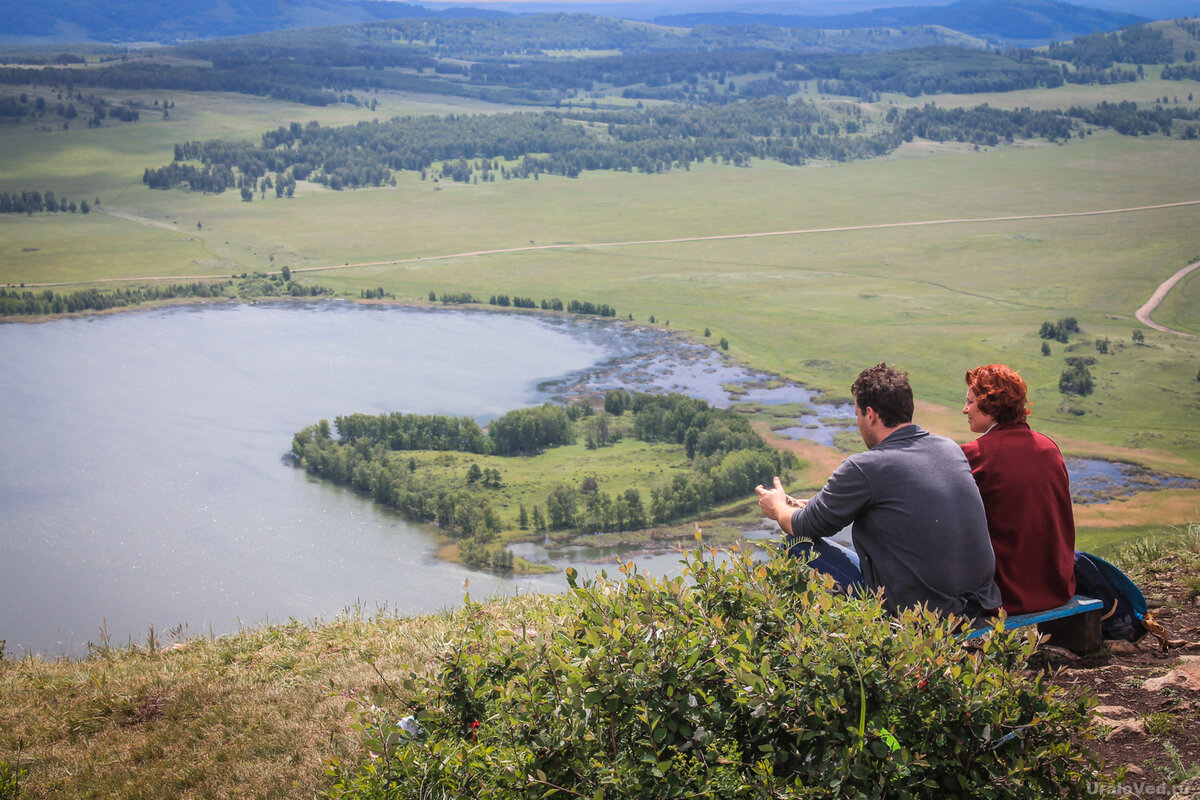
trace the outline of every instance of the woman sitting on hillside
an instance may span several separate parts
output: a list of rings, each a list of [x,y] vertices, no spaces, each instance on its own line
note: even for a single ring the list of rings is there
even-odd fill
[[[971,431],[981,436],[962,446],[983,499],[996,562],[995,578],[1003,599],[1003,607],[1010,616],[1054,608],[1068,601],[1075,591],[1074,564],[1075,531],[1067,471],[1060,450],[1050,438],[1031,430],[1025,420],[1028,413],[1026,384],[1016,372],[1006,366],[992,364],[966,372],[967,395],[964,409]]]

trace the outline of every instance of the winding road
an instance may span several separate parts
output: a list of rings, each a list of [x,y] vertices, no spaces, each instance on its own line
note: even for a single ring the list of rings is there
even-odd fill
[[[1153,321],[1150,316],[1172,288],[1182,279],[1196,269],[1200,268],[1200,260],[1181,269],[1161,284],[1157,288],[1148,300],[1135,313],[1136,318],[1145,325],[1159,331],[1194,338],[1193,335],[1164,326]]]
[[[722,234],[661,239],[584,243],[566,243],[468,251],[439,255],[333,265],[291,268],[292,273],[329,271],[457,259],[526,252],[571,249],[591,249],[801,235],[943,225],[1021,221],[1122,214],[1200,205],[1200,199],[1142,206],[1098,210],[972,218],[956,218],[761,232]],[[1152,321],[1150,315],[1173,287],[1192,271],[1200,267],[1199,261],[1180,270],[1158,287],[1147,302],[1135,312],[1136,318],[1145,325],[1159,331],[1194,338],[1193,335],[1166,327]],[[220,276],[208,275],[185,275],[99,278],[90,281],[46,283],[24,283],[25,287],[46,287],[132,281],[183,281],[212,279]],[[105,209],[106,213],[138,223],[165,227],[164,223],[157,223],[135,214]]]

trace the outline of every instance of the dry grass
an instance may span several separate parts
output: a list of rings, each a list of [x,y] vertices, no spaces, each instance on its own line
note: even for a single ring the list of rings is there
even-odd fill
[[[413,618],[347,617],[311,626],[295,622],[151,649],[145,645],[119,649],[97,648],[84,660],[0,660],[0,762],[19,763],[27,771],[20,787],[21,798],[308,798],[326,795],[325,762],[332,757],[351,765],[361,757],[353,714],[346,712],[346,699],[397,691],[410,672],[428,670],[471,614],[484,614],[494,625],[511,627],[547,614],[557,598],[533,594],[452,613]]]

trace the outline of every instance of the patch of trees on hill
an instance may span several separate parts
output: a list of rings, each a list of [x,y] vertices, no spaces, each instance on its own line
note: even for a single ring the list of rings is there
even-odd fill
[[[1061,373],[1058,386],[1060,393],[1085,396],[1094,392],[1095,382],[1089,368],[1096,363],[1096,359],[1089,356],[1069,356],[1065,358],[1067,366]],[[1068,343],[1072,334],[1080,334],[1082,331],[1075,317],[1065,317],[1056,322],[1048,321],[1043,322],[1038,335],[1045,340],[1055,340],[1061,343]],[[1097,340],[1097,350],[1102,353],[1108,353],[1107,340]],[[1042,351],[1044,356],[1049,353],[1048,347],[1044,342]]]
[[[73,200],[69,200],[65,197],[59,197],[51,190],[40,192],[36,190],[24,190],[19,193],[0,192],[0,213],[20,213],[31,214],[40,212],[57,213],[81,213],[86,214],[90,212],[91,207],[87,200],[81,200],[78,204]]]
[[[1069,43],[1051,43],[1046,54],[1052,59],[1069,62],[1080,68],[1107,69],[1117,62],[1135,64],[1170,64],[1175,58],[1172,45],[1160,30],[1142,25],[1135,25],[1113,33],[1094,33],[1076,37]]]
[[[1188,64],[1186,65],[1176,65],[1165,67],[1162,72],[1162,78],[1165,80],[1187,80],[1200,81],[1200,64]]]
[[[91,95],[85,96],[80,92],[68,92],[66,98],[60,90],[56,99],[47,100],[44,96],[31,96],[24,91],[18,96],[0,97],[0,119],[17,120],[25,118],[45,120],[49,114],[55,114],[65,128],[77,118],[86,118],[88,127],[101,127],[106,118],[127,122],[136,122],[140,117],[140,111],[145,106],[139,102],[113,103],[105,99]]]
[[[1160,105],[1152,109],[1139,109],[1136,103],[1129,101],[1113,103],[1105,101],[1091,109],[1072,107],[1065,112],[1069,117],[1077,118],[1088,124],[1111,128],[1121,134],[1131,136],[1160,134],[1171,135],[1176,120],[1200,121],[1200,111],[1186,108],[1164,108]],[[1197,138],[1197,126],[1187,126],[1181,135],[1186,138]]]
[[[869,126],[855,113],[839,119],[809,103],[774,98],[728,106],[665,106],[651,109],[618,111],[584,111],[413,117],[334,128],[294,123],[263,135],[261,147],[227,141],[187,142],[175,146],[175,162],[161,168],[146,168],[144,182],[155,189],[183,185],[194,191],[224,191],[246,178],[258,179],[273,172],[276,187],[305,179],[337,189],[392,184],[391,170],[419,170],[457,181],[534,178],[543,173],[575,177],[585,170],[610,170],[658,173],[708,160],[746,166],[752,158],[769,159],[796,166],[813,159],[843,161],[884,155],[914,137],[985,144],[1037,137],[1059,140],[1069,136],[1072,122],[1055,112],[993,109],[940,109],[931,104],[906,110],[890,109],[882,125]]]
[[[871,99],[884,92],[900,93],[913,97],[925,94],[991,92],[1002,92],[1042,87],[1053,88],[1063,84],[1062,70],[1038,58],[978,52],[959,48],[935,47],[901,52],[860,56],[834,55],[805,59],[803,68],[820,81],[821,92]]]
[[[187,184],[194,190],[216,190],[233,185],[233,170],[255,177],[271,172],[316,182],[338,189],[390,183],[390,170],[427,170],[440,161],[440,174],[461,181],[473,180],[478,171],[484,180],[536,177],[542,173],[575,177],[585,170],[661,172],[709,158],[744,165],[751,157],[772,158],[794,165],[815,157],[842,160],[884,154],[900,143],[894,135],[842,136],[843,126],[810,104],[769,100],[721,108],[693,107],[621,112],[572,112],[403,118],[336,128],[296,124],[264,134],[261,147],[220,141],[185,143],[176,147],[176,162],[160,169],[148,169],[143,180],[158,188]],[[200,161],[199,167],[182,161]]]
[[[898,134],[907,142],[916,137],[942,142],[956,141],[991,146],[1004,142],[1011,143],[1017,139],[1045,138],[1052,142],[1069,138],[1073,127],[1072,122],[1055,111],[1034,111],[1028,108],[1009,110],[991,108],[985,104],[971,109],[957,108],[941,109],[931,103],[920,109],[909,109],[902,113],[890,108],[887,117],[894,122]]]

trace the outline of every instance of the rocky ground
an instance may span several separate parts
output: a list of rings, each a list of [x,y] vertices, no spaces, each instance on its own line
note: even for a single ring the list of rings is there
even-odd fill
[[[1192,559],[1171,554],[1155,562],[1145,575],[1134,576],[1146,595],[1154,618],[1165,627],[1171,644],[1164,653],[1152,636],[1139,643],[1107,642],[1105,650],[1086,656],[1076,656],[1052,646],[1043,646],[1044,667],[1054,671],[1054,682],[1075,691],[1088,693],[1097,699],[1096,717],[1101,726],[1099,738],[1087,744],[1103,762],[1103,774],[1115,782],[1110,786],[1094,786],[1096,796],[1116,796],[1132,798],[1200,798],[1200,598],[1197,594],[1197,574]]]

